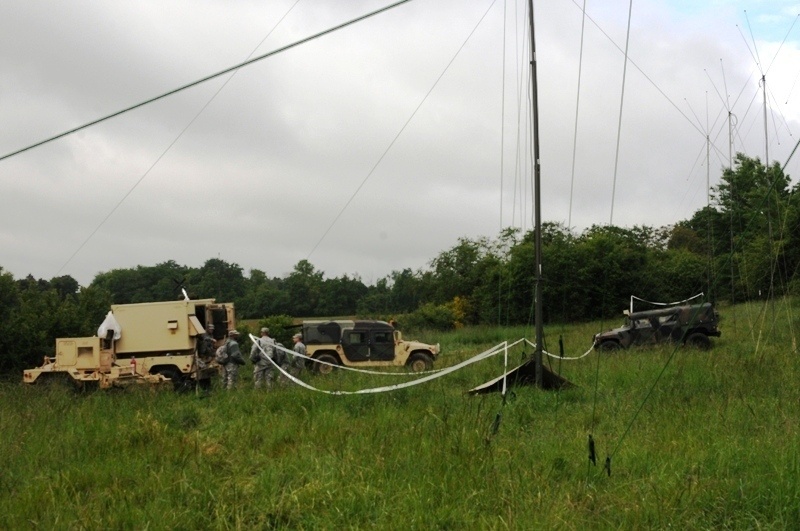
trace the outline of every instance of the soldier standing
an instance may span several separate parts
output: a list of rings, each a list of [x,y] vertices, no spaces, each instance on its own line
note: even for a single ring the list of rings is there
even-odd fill
[[[198,383],[199,387],[205,391],[210,390],[211,382],[210,378],[200,377],[200,372],[208,368],[215,355],[214,345],[215,343],[213,336],[214,324],[208,324],[204,332],[197,341],[197,353],[196,364]]]
[[[267,389],[271,389],[274,376],[274,370],[273,363],[269,360],[275,358],[275,343],[273,338],[269,337],[269,328],[263,327],[260,332],[262,336],[253,343],[250,354],[250,359],[254,364],[254,370],[253,375],[255,388],[260,388],[266,384]]]
[[[225,344],[218,349],[216,353],[216,360],[222,368],[222,384],[224,389],[233,389],[238,381],[238,369],[240,365],[244,365],[245,362],[241,354],[238,342],[239,333],[236,329],[228,331],[228,338]]]
[[[197,349],[198,357],[206,364],[214,354],[214,339],[213,337],[214,325],[209,323],[206,327],[205,332],[201,335],[197,344]]]
[[[292,337],[294,343],[293,350],[296,353],[300,355],[300,356],[291,356],[291,359],[289,363],[288,372],[293,376],[297,377],[305,366],[306,359],[301,356],[306,356],[306,347],[302,341],[302,334],[298,333]]]

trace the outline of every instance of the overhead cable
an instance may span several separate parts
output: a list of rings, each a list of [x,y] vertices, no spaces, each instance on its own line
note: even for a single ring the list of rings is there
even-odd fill
[[[0,157],[0,161],[69,135],[73,133],[159,100],[228,73],[313,40],[386,11],[410,1],[411,0],[400,0],[394,3],[356,18],[272,51],[228,68],[139,103],[56,135]]]

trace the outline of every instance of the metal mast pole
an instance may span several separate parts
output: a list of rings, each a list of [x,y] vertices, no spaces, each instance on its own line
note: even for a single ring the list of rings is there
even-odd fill
[[[535,380],[537,387],[543,388],[543,367],[542,363],[543,343],[542,298],[542,288],[541,284],[542,270],[541,214],[540,159],[539,148],[538,107],[538,95],[534,19],[533,0],[529,0],[529,13],[531,48],[532,103],[533,138],[534,174],[534,202],[535,224],[534,230],[535,248],[535,318],[536,346],[534,354],[534,360],[536,373]]]
[[[762,75],[763,106],[764,110],[764,117],[765,139],[765,159],[764,164],[767,169],[769,168],[768,149],[769,151],[768,128],[767,103],[766,92],[766,80],[765,75]]]

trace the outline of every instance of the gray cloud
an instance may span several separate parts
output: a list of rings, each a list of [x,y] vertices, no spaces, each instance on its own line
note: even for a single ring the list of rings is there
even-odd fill
[[[507,8],[505,85],[502,79],[503,3],[497,1],[454,61],[454,55],[492,2],[414,2],[240,70],[75,256],[70,258],[225,82],[217,79],[0,163],[0,266],[18,276],[70,274],[86,285],[100,271],[172,260],[196,267],[212,256],[282,276],[305,257],[330,276],[357,273],[372,282],[396,269],[421,267],[460,237],[496,236],[502,224],[531,225],[529,154],[516,148],[530,143],[525,102],[529,88],[523,1]],[[0,153],[4,154],[240,62],[246,58],[294,2],[139,2],[130,4],[89,1],[45,4],[8,0],[0,5]],[[706,202],[705,118],[708,111],[715,149],[710,165],[712,186],[728,159],[726,115],[717,92],[729,94],[740,127],[735,149],[763,158],[764,140],[757,67],[735,24],[745,24],[739,2],[673,5],[642,1],[634,7],[629,56],[649,76],[628,65],[614,206],[614,224],[664,226],[688,217]],[[567,222],[569,215],[581,16],[575,2],[536,3],[544,220]],[[593,24],[586,22],[571,224],[577,229],[609,222],[624,57]],[[771,12],[748,11],[767,78],[774,125],[770,126],[770,160],[784,161],[796,141],[800,111],[796,82],[800,35],[797,29],[776,53],[792,21],[791,2],[774,2]],[[301,1],[257,52],[264,53],[384,5],[378,1],[340,3]],[[628,2],[617,1],[589,7],[591,15],[619,46],[624,46]],[[452,59],[451,65],[380,163],[375,165]],[[333,227],[333,220],[375,166],[374,171]],[[794,159],[786,171],[796,177],[799,163]]]

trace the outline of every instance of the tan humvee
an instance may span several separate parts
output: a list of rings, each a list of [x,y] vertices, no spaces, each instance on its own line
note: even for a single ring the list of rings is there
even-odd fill
[[[154,383],[171,381],[177,389],[187,388],[198,382],[207,382],[217,371],[212,349],[208,353],[198,352],[202,336],[210,324],[214,325],[213,336],[215,347],[224,343],[228,330],[233,329],[235,324],[234,304],[230,303],[217,303],[212,299],[202,299],[133,304],[112,305],[104,325],[109,322],[115,324],[103,337],[57,338],[55,356],[45,358],[41,367],[24,371],[23,382],[31,384],[54,377],[66,377],[79,386],[95,383],[104,388],[135,383]]]
[[[438,344],[434,345],[404,340],[400,331],[387,322],[371,320],[334,320],[332,321],[303,321],[302,334],[307,351],[307,356],[324,363],[309,362],[312,369],[323,374],[329,373],[338,365],[353,367],[378,367],[405,366],[415,373],[432,369],[435,359],[439,356],[440,348]]]

